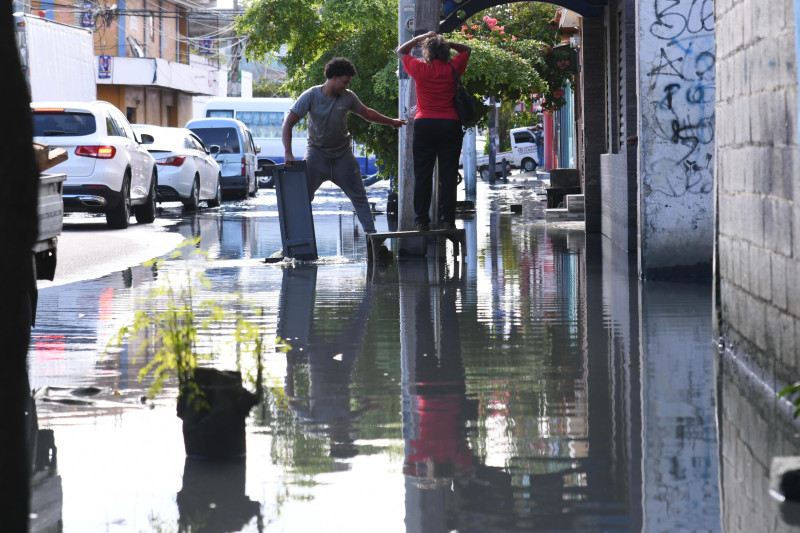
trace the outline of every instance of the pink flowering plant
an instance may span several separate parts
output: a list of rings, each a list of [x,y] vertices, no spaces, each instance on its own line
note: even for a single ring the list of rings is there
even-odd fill
[[[551,5],[521,2],[501,6],[465,21],[460,30],[452,35],[453,40],[460,40],[470,45],[473,50],[468,68],[463,80],[468,89],[485,96],[492,95],[520,103],[524,109],[530,109],[537,100],[545,111],[554,111],[566,104],[564,88],[571,84],[576,65],[567,45],[558,46],[561,40],[554,18],[557,8]]]

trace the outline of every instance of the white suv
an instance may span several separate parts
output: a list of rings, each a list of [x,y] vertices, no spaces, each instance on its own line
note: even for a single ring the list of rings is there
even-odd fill
[[[151,223],[155,219],[157,175],[156,162],[150,153],[143,147],[124,115],[112,104],[102,101],[88,102],[36,102],[31,104],[33,117],[34,141],[65,149],[69,159],[49,169],[49,173],[66,174],[63,190],[64,212],[84,212],[105,213],[108,226],[112,228],[127,228],[132,209],[138,223]]]

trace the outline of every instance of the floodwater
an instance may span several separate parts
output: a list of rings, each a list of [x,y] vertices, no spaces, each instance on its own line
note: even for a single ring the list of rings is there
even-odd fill
[[[545,223],[541,183],[520,177],[493,186],[479,182],[475,213],[465,213],[456,223],[467,230],[467,255],[464,265],[446,249],[429,248],[428,260],[395,261],[391,266],[368,268],[363,235],[345,197],[323,189],[314,203],[319,262],[266,264],[263,260],[282,248],[274,190],[261,190],[257,198],[190,215],[168,206],[161,216],[179,219],[175,229],[188,238],[198,236],[207,258],[180,256],[157,266],[138,266],[102,278],[43,289],[29,354],[39,430],[37,470],[33,480],[33,531],[97,532],[244,531],[305,532],[708,531],[781,531],[781,520],[750,530],[740,501],[749,498],[767,517],[772,509],[756,456],[741,477],[733,452],[749,448],[737,429],[719,437],[720,395],[729,406],[748,403],[747,389],[718,369],[713,333],[710,284],[639,283],[625,256],[600,238],[586,236],[580,223]],[[106,349],[120,328],[138,311],[160,306],[150,291],[201,270],[210,282],[198,294],[262,325],[267,343],[265,399],[247,420],[247,452],[245,461],[216,463],[185,459],[174,383],[144,403],[147,384],[137,377],[151,356],[125,344],[118,350]],[[200,347],[214,354],[208,365],[251,373],[254,365],[232,340],[232,322],[200,334]],[[386,189],[370,189],[379,231],[387,229]],[[759,411],[729,408],[724,414],[726,429]],[[276,338],[292,346],[285,353]]]

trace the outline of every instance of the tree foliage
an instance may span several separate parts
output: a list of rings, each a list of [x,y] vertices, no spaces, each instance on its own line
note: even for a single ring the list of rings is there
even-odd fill
[[[253,84],[253,97],[290,97],[291,93],[285,87],[284,82],[265,78],[262,78]]]
[[[286,89],[295,97],[307,88],[324,83],[323,66],[332,57],[340,56],[352,59],[358,71],[350,87],[366,105],[388,116],[398,116],[398,62],[393,50],[398,46],[397,23],[398,0],[254,0],[237,23],[237,32],[249,37],[246,53],[254,61],[283,54],[279,60],[287,69]],[[462,84],[482,101],[491,95],[505,102],[523,102],[529,109],[535,97],[543,95],[551,105],[558,106],[557,93],[568,79],[565,72],[548,57],[548,49],[559,41],[551,24],[556,8],[548,4],[521,2],[494,8],[466,21],[461,30],[450,35],[448,39],[469,44],[472,49],[469,65],[462,79]],[[367,122],[351,116],[348,126],[355,140],[374,152],[384,174],[396,174],[398,134],[395,130]],[[488,117],[488,106],[479,108],[479,123]]]
[[[250,36],[246,51],[250,58],[257,60],[276,56],[285,44],[285,54],[279,59],[287,70],[287,81],[285,87],[295,97],[307,88],[324,83],[324,66],[332,57],[347,57],[355,64],[358,74],[351,82],[350,87],[365,105],[387,116],[397,117],[398,103],[397,62],[393,50],[397,45],[397,0],[325,0],[259,0],[252,3],[237,23],[237,32]],[[398,134],[394,129],[367,122],[351,115],[347,125],[355,140],[377,155],[378,164],[384,168],[384,173],[396,174]]]

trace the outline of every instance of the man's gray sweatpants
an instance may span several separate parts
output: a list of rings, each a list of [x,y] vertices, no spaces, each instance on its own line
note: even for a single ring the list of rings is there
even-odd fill
[[[338,186],[350,200],[365,233],[375,233],[376,231],[372,214],[363,182],[360,168],[354,155],[350,151],[337,158],[333,158],[309,148],[306,153],[306,170],[308,185],[309,201],[313,200],[315,193],[324,181],[329,180]]]

